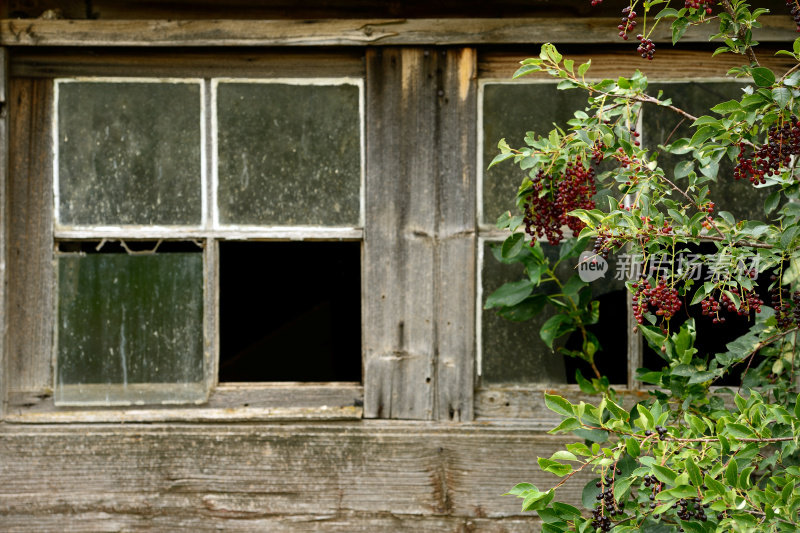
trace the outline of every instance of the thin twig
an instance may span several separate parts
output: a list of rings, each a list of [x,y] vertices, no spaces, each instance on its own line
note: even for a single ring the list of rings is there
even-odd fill
[[[745,53],[752,65],[761,66],[751,46],[749,44],[745,46]],[[732,20],[736,20],[736,14],[729,0],[720,0],[720,3],[731,18]],[[745,26],[739,24],[737,32],[737,37],[740,41],[745,42],[747,38]]]

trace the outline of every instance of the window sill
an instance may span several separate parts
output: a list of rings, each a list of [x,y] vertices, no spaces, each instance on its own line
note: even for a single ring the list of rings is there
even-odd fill
[[[233,422],[277,421],[326,421],[357,420],[362,418],[363,387],[357,383],[239,383],[221,385],[215,389],[208,403],[202,405],[166,406],[100,407],[81,408],[54,406],[52,392],[10,391],[5,421],[9,423],[34,424],[92,423]]]

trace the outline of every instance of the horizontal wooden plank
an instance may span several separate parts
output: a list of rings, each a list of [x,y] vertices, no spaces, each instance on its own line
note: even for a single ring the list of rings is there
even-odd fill
[[[544,399],[545,393],[558,395],[566,398],[573,403],[583,401],[587,403],[596,403],[600,400],[599,396],[588,395],[581,392],[577,385],[563,385],[557,388],[545,385],[539,386],[498,386],[484,387],[475,392],[475,416],[477,420],[499,420],[504,419],[513,420],[523,423],[528,420],[535,420],[551,429],[561,421],[561,417],[547,408]],[[623,385],[616,389],[622,400],[623,406],[629,408],[639,401],[647,400],[650,396],[646,390],[638,391],[625,390]]]
[[[0,427],[0,518],[6,532],[10,522],[21,532],[32,523],[44,531],[55,515],[63,518],[58,531],[135,529],[176,530],[168,524],[200,524],[201,517],[208,520],[206,531],[213,525],[234,529],[271,531],[271,521],[283,516],[287,525],[278,531],[341,531],[352,521],[355,531],[367,530],[367,524],[384,524],[392,531],[521,531],[515,519],[505,530],[503,518],[524,519],[518,499],[501,495],[519,481],[529,481],[542,488],[554,485],[559,479],[538,469],[536,455],[551,456],[566,438],[546,435],[533,425],[519,426],[362,421],[350,423],[205,425],[20,426],[6,423]],[[576,503],[588,476],[581,472],[559,489],[560,500]],[[468,520],[501,519],[477,523],[485,527],[466,528]]]
[[[564,43],[607,43],[616,41],[618,19],[602,17],[586,18],[507,18],[485,19],[345,19],[311,20],[77,20],[9,19],[0,21],[0,44],[7,46],[220,46],[313,46],[511,44],[551,42]],[[795,27],[790,18],[783,16],[764,16],[759,19],[763,27],[753,34],[761,42],[792,42]],[[682,42],[706,42],[714,27],[708,26],[689,28]],[[651,37],[656,42],[669,42],[672,35],[668,25],[660,25]]]
[[[386,531],[394,533],[528,533],[538,531],[541,523],[536,516],[513,518],[471,518],[436,516],[414,516],[389,513],[356,513],[348,512],[322,513],[311,515],[285,515],[266,517],[262,516],[250,517],[246,515],[229,518],[220,513],[214,516],[210,510],[201,514],[193,510],[188,512],[176,512],[162,516],[144,517],[137,513],[75,512],[66,511],[36,518],[35,522],[25,513],[2,516],[3,532],[8,533],[39,533],[43,531],[76,532],[83,533],[117,531],[157,531],[226,532],[312,533],[316,532],[337,533],[373,533],[377,531]]]
[[[52,394],[49,390],[35,391],[10,391],[8,406],[9,421],[20,423],[101,423],[128,422],[212,422],[302,420],[347,420],[360,419],[362,415],[363,388],[360,384],[348,383],[311,384],[307,383],[244,383],[220,385],[214,390],[207,404],[196,406],[135,407],[131,409],[92,407],[58,407],[53,404]]]
[[[173,77],[227,77],[232,75],[255,78],[272,77],[296,78],[301,77],[364,77],[363,51],[354,48],[326,50],[319,52],[306,48],[285,49],[254,49],[226,48],[211,52],[203,49],[148,49],[146,54],[142,54],[140,49],[117,49],[110,50],[94,49],[88,54],[86,49],[18,47],[11,58],[11,76],[28,77],[132,76]]]
[[[586,48],[563,49],[564,56],[575,61],[576,66],[591,60],[591,65],[587,73],[587,78],[595,79],[612,78],[631,75],[636,69],[640,70],[652,80],[699,80],[711,78],[725,77],[730,68],[740,66],[748,61],[742,56],[724,54],[712,57],[711,50],[698,51],[694,50],[658,49],[653,61],[644,60],[635,51],[634,47],[622,49],[596,49],[587,54]],[[510,51],[486,51],[478,56],[478,74],[480,78],[509,79],[520,66],[520,61],[528,57],[538,57],[539,49],[535,47]],[[772,69],[777,73],[786,71],[797,63],[790,57],[773,55],[778,47],[762,46],[756,49],[761,65]],[[522,79],[553,79],[546,74],[532,74]],[[794,37],[789,37],[786,41],[785,48]]]

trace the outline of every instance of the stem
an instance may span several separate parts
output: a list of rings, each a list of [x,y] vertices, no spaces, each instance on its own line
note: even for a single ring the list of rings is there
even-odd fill
[[[745,54],[748,58],[752,66],[753,65],[760,66],[760,65],[752,48],[749,44],[745,46]],[[720,0],[720,3],[733,21],[736,19],[736,14],[729,0]],[[746,42],[746,28],[742,25],[738,25],[737,38],[742,42]]]

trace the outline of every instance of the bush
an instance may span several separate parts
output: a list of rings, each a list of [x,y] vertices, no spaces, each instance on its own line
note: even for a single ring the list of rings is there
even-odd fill
[[[620,26],[620,36],[627,37],[638,19],[653,22],[641,25],[637,52],[651,60],[656,48],[648,38],[656,24],[671,22],[674,43],[691,24],[718,23],[721,46],[713,53],[740,53],[747,63],[728,74],[750,82],[738,100],[723,101],[698,118],[677,107],[662,94],[647,94],[648,79],[638,71],[628,78],[594,81],[586,78],[591,64],[576,65],[550,44],[543,45],[539,57],[525,60],[514,77],[543,72],[560,80],[558,89],[586,91],[587,108],[575,112],[568,128],[525,137],[526,146],[515,150],[502,140],[492,165],[511,159],[527,172],[515,200],[519,213],[502,215],[497,226],[512,231],[502,247],[501,260],[525,265],[525,279],[504,285],[487,299],[486,308],[497,308],[503,316],[530,316],[549,304],[557,313],[542,326],[540,336],[551,348],[556,339],[576,332],[581,340],[581,349],[560,351],[588,362],[596,373],[591,382],[583,379],[580,387],[603,395],[596,404],[573,404],[561,396],[545,395],[546,405],[564,419],[552,432],[572,434],[581,438],[548,458],[538,458],[540,468],[563,479],[545,491],[523,482],[509,492],[523,499],[523,510],[539,512],[545,531],[692,531],[799,531],[800,423],[796,354],[800,317],[800,172],[795,168],[800,146],[800,63],[780,74],[758,64],[751,32],[765,11],[736,0],[720,0],[718,13],[711,0],[687,0],[679,11],[663,0],[644,1],[640,18],[633,0]],[[562,284],[541,248],[540,238],[562,246],[561,259],[578,256],[583,264],[622,251],[639,258],[642,276],[627,283],[639,331],[662,358],[660,368],[638,370],[637,380],[653,385],[649,399],[627,410],[594,364],[602,348],[586,327],[597,322],[601,309],[591,298],[588,283],[575,278]],[[764,221],[736,219],[730,212],[717,212],[709,186],[720,180],[745,179],[769,193],[764,206]],[[729,316],[749,317],[749,330],[727,346],[725,353],[704,353],[695,348],[697,329],[691,316],[676,328],[674,317],[699,303],[703,317],[721,327]],[[643,147],[635,127],[643,105],[667,108],[692,122],[693,134],[659,147]],[[584,510],[554,501],[558,488],[578,472],[592,471],[598,476],[583,489]],[[708,281],[696,283],[693,268],[714,268],[717,273]],[[605,205],[595,205],[595,191],[599,185],[614,191]],[[660,166],[658,154],[681,156],[672,169]],[[800,38],[791,49],[778,52],[800,62]],[[715,385],[733,376],[741,382],[736,391]],[[725,158],[735,165],[731,176],[718,172]],[[696,253],[701,243],[715,248],[714,253]],[[688,252],[696,259],[692,266],[679,261]],[[672,266],[665,270],[651,270],[656,260]],[[768,287],[768,304],[757,295]],[[793,17],[800,7],[789,1]],[[557,290],[543,290],[547,284],[558,284]]]

